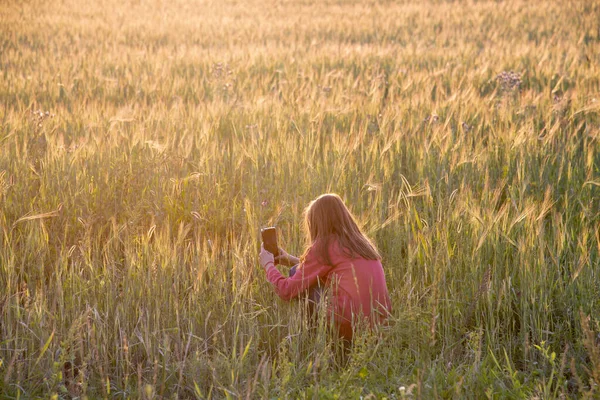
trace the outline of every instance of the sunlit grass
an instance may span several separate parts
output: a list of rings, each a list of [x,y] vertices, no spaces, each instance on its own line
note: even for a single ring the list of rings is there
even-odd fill
[[[452,398],[595,397],[599,395],[600,269],[600,6],[594,2],[507,1],[503,2],[211,1],[106,1],[87,5],[69,1],[5,1],[0,12],[0,398],[58,397],[340,398]],[[342,364],[323,320],[310,330],[299,303],[285,304],[274,295],[257,263],[260,227],[277,224],[288,252],[303,251],[302,209],[323,192],[337,192],[345,199],[381,250],[394,310],[393,323],[376,337],[360,334],[346,364]]]

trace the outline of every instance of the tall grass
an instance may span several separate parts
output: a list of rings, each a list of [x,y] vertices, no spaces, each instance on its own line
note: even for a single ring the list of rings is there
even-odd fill
[[[210,398],[524,398],[595,397],[599,395],[600,269],[600,6],[594,1],[415,2],[359,1],[107,1],[84,4],[71,0],[45,1],[4,2],[0,12],[0,389],[1,397]],[[257,264],[258,228],[276,223],[289,252],[302,252],[301,211],[310,200],[328,190],[342,195],[380,248],[394,307],[393,323],[379,337],[359,335],[346,363],[341,363],[323,320],[310,330],[301,304],[277,300]]]

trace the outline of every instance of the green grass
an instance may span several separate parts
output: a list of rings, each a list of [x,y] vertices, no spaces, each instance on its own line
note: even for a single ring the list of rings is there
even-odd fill
[[[557,2],[545,1],[418,2],[358,1],[106,1],[100,2],[9,0],[0,9],[0,397],[181,398],[595,398],[600,395],[600,283],[600,6],[594,1]],[[380,248],[394,309],[393,322],[379,339],[367,333],[358,338],[345,366],[340,364],[322,318],[317,328],[309,329],[300,303],[282,303],[270,288],[257,261],[260,227],[277,224],[286,248],[294,254],[303,251],[302,210],[316,195],[332,191],[342,196]],[[501,72],[516,71],[519,81],[501,81]]]

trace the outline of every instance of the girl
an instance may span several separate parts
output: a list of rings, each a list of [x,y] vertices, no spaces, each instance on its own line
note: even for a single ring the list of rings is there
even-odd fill
[[[364,319],[371,324],[384,322],[391,311],[391,304],[379,253],[374,245],[361,231],[352,215],[337,194],[323,194],[309,204],[305,211],[305,227],[309,245],[300,260],[281,249],[277,259],[278,263],[288,266],[298,264],[294,274],[286,279],[276,268],[274,256],[262,247],[259,257],[261,265],[265,268],[267,278],[273,285],[275,291],[283,300],[289,300],[309,291],[324,287],[330,288],[331,300],[329,314],[341,338],[352,341],[353,327],[359,320]]]

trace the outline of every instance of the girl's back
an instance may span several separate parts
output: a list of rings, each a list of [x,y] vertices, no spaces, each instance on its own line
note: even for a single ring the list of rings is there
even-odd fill
[[[391,304],[383,270],[380,260],[370,260],[348,257],[334,241],[330,247],[329,253],[332,266],[326,280],[326,285],[330,287],[332,292],[332,304],[336,322],[342,325],[351,325],[353,319],[361,315],[367,318],[368,322],[380,322],[386,319],[391,311]]]

